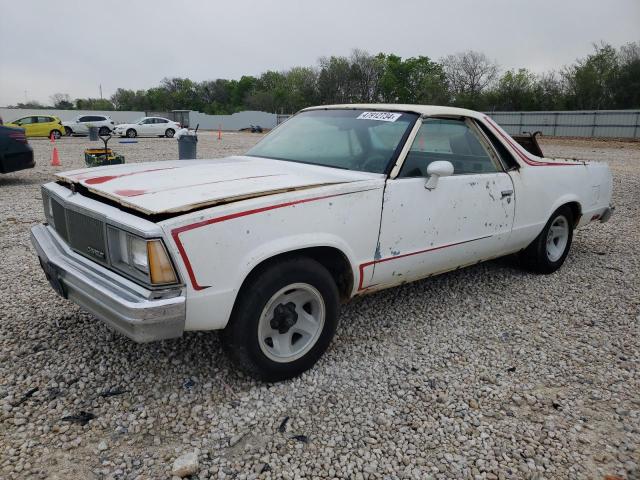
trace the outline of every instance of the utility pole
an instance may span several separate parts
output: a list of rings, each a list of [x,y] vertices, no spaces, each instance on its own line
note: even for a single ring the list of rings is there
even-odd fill
[[[100,83],[99,88],[100,94],[100,98],[102,101],[103,97],[102,92],[102,87]]]

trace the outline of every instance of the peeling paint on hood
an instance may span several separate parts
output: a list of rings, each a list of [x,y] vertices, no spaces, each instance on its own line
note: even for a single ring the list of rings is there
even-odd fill
[[[60,173],[55,176],[63,182],[82,185],[91,192],[117,202],[124,206],[147,214],[178,213],[217,204],[265,195],[326,185],[362,181],[380,177],[380,175],[284,161],[245,156],[234,156],[215,160],[191,160],[128,164],[84,169]]]

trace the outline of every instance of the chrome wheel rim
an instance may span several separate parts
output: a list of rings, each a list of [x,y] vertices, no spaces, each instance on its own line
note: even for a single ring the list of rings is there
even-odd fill
[[[568,242],[569,232],[569,226],[566,217],[561,215],[556,217],[549,229],[546,241],[546,250],[548,259],[552,262],[558,261],[564,253]]]
[[[311,285],[304,283],[294,283],[283,288],[274,294],[266,304],[259,319],[258,330],[258,339],[261,350],[270,360],[281,363],[286,363],[294,361],[302,357],[310,351],[317,342],[324,327],[326,310],[323,298],[319,291]]]

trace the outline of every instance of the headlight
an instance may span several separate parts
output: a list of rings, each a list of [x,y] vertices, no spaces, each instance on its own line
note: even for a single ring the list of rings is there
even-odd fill
[[[177,283],[177,276],[175,270],[162,241],[158,239],[144,239],[119,229],[108,226],[109,250],[112,266],[121,272],[152,285],[160,285]]]
[[[149,262],[147,250],[147,243],[145,240],[135,237],[129,235],[129,257],[131,266],[145,273],[149,273]]]

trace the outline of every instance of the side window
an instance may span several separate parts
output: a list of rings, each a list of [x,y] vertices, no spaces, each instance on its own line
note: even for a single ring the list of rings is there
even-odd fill
[[[409,151],[399,175],[400,178],[413,177],[427,177],[427,166],[434,161],[442,160],[451,162],[454,167],[454,175],[488,173],[493,173],[499,171],[498,167],[473,130],[463,119],[426,118],[423,122]]]
[[[152,124],[154,123],[154,119],[153,118],[150,118],[146,119],[141,123],[146,124]]]
[[[25,117],[15,122],[18,123],[21,125],[25,125],[35,123],[37,123],[37,117]],[[33,120],[35,119],[36,121]]]
[[[156,120],[156,124],[157,123],[161,124],[168,123],[168,120],[160,118],[157,118]]]
[[[40,123],[49,123],[55,121],[50,117],[39,116],[38,118],[37,116],[37,122]]]
[[[83,116],[78,119],[78,122],[86,122],[90,121],[90,118],[92,117],[87,116]]]
[[[510,170],[519,168],[519,164],[517,162],[501,141],[499,141],[495,135],[488,128],[484,123],[480,121],[476,121],[476,123],[481,129],[490,142],[497,153],[503,165],[506,170]]]

